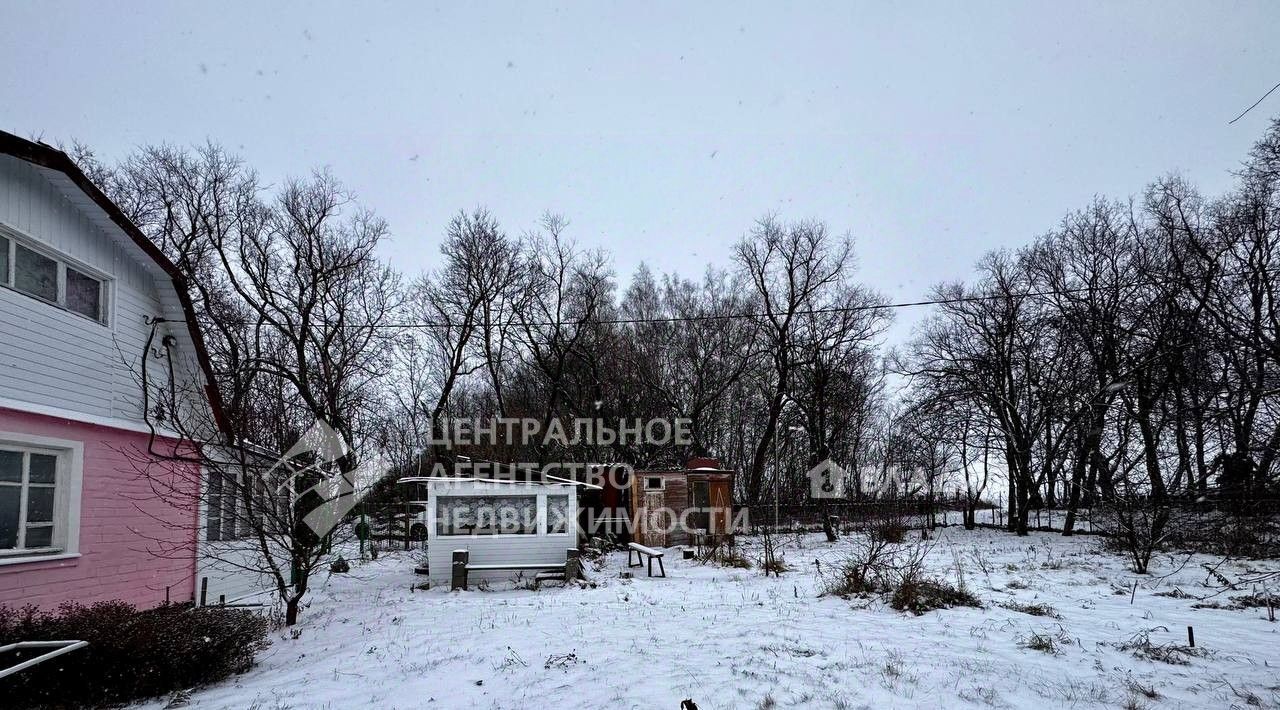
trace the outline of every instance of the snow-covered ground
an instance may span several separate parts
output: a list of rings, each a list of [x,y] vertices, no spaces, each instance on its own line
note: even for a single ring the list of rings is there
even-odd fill
[[[772,707],[840,708],[955,707],[1166,707],[1177,708],[1280,707],[1280,624],[1268,623],[1265,609],[1192,608],[1200,600],[1164,595],[1176,589],[1200,597],[1216,591],[1203,586],[1209,557],[1161,556],[1148,577],[1131,574],[1120,557],[1100,551],[1098,538],[1035,534],[1023,539],[999,531],[942,529],[928,559],[932,573],[956,581],[958,566],[985,609],[959,608],[911,616],[874,601],[819,596],[815,559],[828,570],[850,546],[848,539],[829,545],[820,535],[786,536],[785,556],[793,571],[767,579],[759,571],[706,566],[667,554],[667,578],[619,579],[626,555],[615,552],[590,572],[598,587],[450,592],[446,589],[417,590],[408,552],[353,566],[352,574],[331,576],[316,593],[295,630],[279,630],[253,671],[192,694],[192,708],[675,708],[690,697],[703,709]],[[1140,658],[1117,647],[1146,632],[1152,644],[1186,644],[1187,625],[1194,625],[1198,654],[1180,665]],[[1050,604],[1061,618],[1034,616],[1000,606],[1013,602]],[[1219,568],[1228,577],[1280,567],[1280,563],[1241,562]],[[1026,647],[1036,633],[1052,639],[1053,651]],[[1206,600],[1226,606],[1246,589]]]

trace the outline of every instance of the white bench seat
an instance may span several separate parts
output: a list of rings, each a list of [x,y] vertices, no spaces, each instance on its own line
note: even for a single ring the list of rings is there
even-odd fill
[[[563,569],[566,563],[524,563],[502,564],[466,564],[467,571],[536,570]]]
[[[647,575],[653,578],[653,561],[657,559],[660,572],[658,576],[665,577],[665,569],[662,560],[664,552],[634,542],[628,543],[628,568],[644,566],[644,562],[640,558],[645,558],[648,563]],[[634,554],[636,561],[632,562]]]

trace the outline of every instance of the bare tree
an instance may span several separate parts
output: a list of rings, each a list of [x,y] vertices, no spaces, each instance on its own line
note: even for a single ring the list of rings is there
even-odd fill
[[[821,313],[873,313],[851,310],[871,305],[869,294],[850,287],[848,276],[853,267],[851,239],[832,237],[823,223],[810,221],[785,224],[771,216],[760,219],[754,229],[735,247],[735,260],[751,290],[753,307],[758,311],[758,335],[767,365],[759,375],[758,382],[765,401],[763,427],[755,438],[747,477],[746,494],[748,503],[758,503],[763,489],[765,471],[785,405],[792,391],[797,368],[807,358],[801,347],[807,326],[811,343],[823,343],[817,319],[803,320],[809,315]],[[873,317],[865,320],[854,332],[870,336],[878,319]]]
[[[194,405],[206,393],[172,391],[162,426],[204,446],[138,458],[140,469],[158,495],[175,505],[205,510],[209,523],[201,552],[223,566],[269,577],[291,625],[295,623],[312,574],[326,564],[330,554],[325,525],[315,520],[335,498],[350,495],[356,482],[349,480],[369,446],[366,437],[374,420],[373,395],[385,370],[391,318],[398,304],[398,278],[374,253],[387,228],[380,219],[357,205],[328,173],[289,182],[268,200],[254,173],[214,144],[193,151],[164,147],[145,149],[102,178],[140,226],[184,272],[209,349],[226,420],[215,426],[208,408]],[[335,434],[336,441],[308,441],[317,423]],[[162,544],[157,554],[174,553],[173,546],[195,543],[184,536],[184,542]],[[231,439],[213,439],[218,430],[231,431]],[[205,480],[181,480],[202,473]]]

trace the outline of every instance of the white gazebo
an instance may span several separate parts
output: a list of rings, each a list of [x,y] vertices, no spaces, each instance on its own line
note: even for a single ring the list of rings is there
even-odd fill
[[[452,578],[455,553],[464,551],[469,581],[504,581],[518,576],[533,577],[540,570],[564,568],[569,550],[576,550],[578,537],[578,482],[554,480],[535,482],[442,477],[407,477],[399,482],[427,484],[428,557],[429,577],[433,582],[442,583]]]

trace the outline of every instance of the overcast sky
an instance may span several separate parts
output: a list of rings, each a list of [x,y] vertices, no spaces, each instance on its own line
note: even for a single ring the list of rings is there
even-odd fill
[[[513,234],[526,230],[546,209],[567,215],[577,241],[611,251],[623,287],[639,262],[697,278],[708,263],[727,264],[731,245],[761,214],[820,219],[857,239],[862,279],[895,300],[914,300],[939,281],[966,277],[978,255],[993,248],[1022,245],[1097,194],[1126,197],[1163,172],[1181,172],[1211,194],[1227,189],[1234,169],[1280,106],[1280,91],[1233,126],[1227,123],[1280,79],[1280,3],[922,3],[626,4],[489,3],[483,6],[354,3],[308,4],[4,2],[0,4],[0,128],[53,143],[83,140],[110,161],[145,143],[219,141],[240,154],[272,181],[325,165],[389,222],[395,238],[385,252],[406,274],[433,267],[444,223],[460,208],[487,205]],[[904,313],[891,339],[899,340],[917,313]]]

